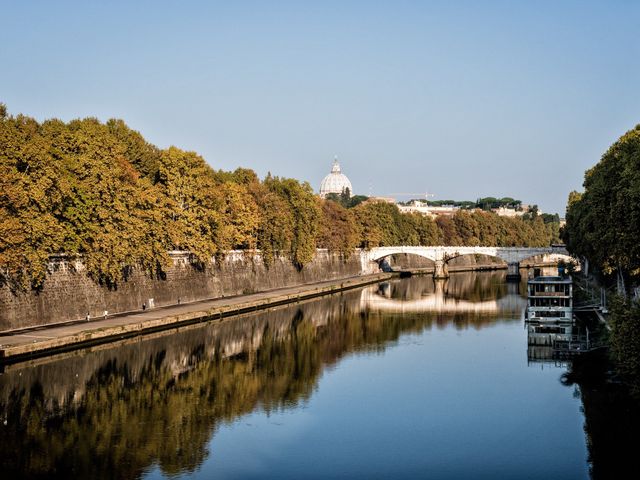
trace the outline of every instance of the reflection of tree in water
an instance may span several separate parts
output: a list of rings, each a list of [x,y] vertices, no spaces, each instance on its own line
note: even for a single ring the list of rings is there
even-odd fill
[[[584,427],[589,455],[591,477],[595,479],[628,478],[630,473],[636,470],[637,458],[637,437],[640,430],[640,402],[631,395],[629,389],[613,375],[613,367],[603,349],[575,358],[572,362],[570,369],[562,378],[564,384],[577,386],[576,392],[581,397],[585,420]]]
[[[0,378],[0,405],[6,421],[0,437],[0,462],[7,479],[15,476],[123,478],[139,477],[145,470],[156,464],[167,474],[193,471],[209,454],[207,446],[218,425],[258,409],[268,411],[293,407],[309,399],[324,367],[353,352],[383,350],[388,342],[397,340],[400,335],[454,322],[458,327],[487,325],[491,320],[465,315],[408,314],[368,314],[358,310],[359,291],[207,326],[202,326],[148,340],[137,340],[113,349],[101,349],[28,368],[10,368]]]

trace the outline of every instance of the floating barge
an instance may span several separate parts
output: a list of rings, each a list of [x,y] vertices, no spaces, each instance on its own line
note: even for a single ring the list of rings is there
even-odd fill
[[[528,280],[528,300],[525,318],[527,322],[550,323],[572,323],[573,319],[573,303],[572,278],[566,274],[562,276],[539,276],[532,279]]]
[[[575,356],[592,351],[603,346],[598,340],[594,341],[587,326],[576,325],[573,314],[573,301],[572,278],[561,271],[559,276],[538,276],[528,280],[528,300],[524,318],[527,323],[528,351],[528,359],[530,363],[542,363],[555,362],[555,366],[560,366]]]

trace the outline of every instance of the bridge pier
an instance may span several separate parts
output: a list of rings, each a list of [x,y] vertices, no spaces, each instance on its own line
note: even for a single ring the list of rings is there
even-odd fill
[[[508,264],[508,268],[506,278],[507,282],[519,282],[521,278],[520,272],[519,271],[520,267],[520,263],[518,262],[509,262]]]
[[[443,260],[435,260],[434,279],[445,279],[449,277],[448,268],[448,267],[447,263]]]

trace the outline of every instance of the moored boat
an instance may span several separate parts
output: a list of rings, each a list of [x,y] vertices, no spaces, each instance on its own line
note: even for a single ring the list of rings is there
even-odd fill
[[[528,322],[553,323],[563,323],[572,322],[573,318],[572,283],[572,278],[568,275],[561,275],[557,276],[539,276],[528,280],[528,296],[527,313],[526,318]]]

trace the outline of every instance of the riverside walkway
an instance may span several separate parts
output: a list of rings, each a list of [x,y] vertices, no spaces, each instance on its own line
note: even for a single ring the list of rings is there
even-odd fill
[[[103,319],[32,328],[0,334],[0,363],[9,363],[62,351],[74,349],[157,331],[169,329],[200,322],[220,320],[226,317],[268,308],[345,290],[388,279],[393,273],[381,273],[372,275],[360,276],[283,288],[233,297],[225,297],[113,316]]]

